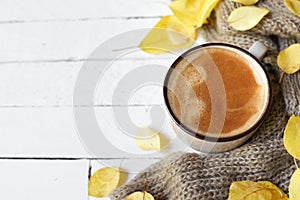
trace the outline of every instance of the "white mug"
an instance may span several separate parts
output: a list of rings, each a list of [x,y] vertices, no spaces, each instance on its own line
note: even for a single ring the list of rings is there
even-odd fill
[[[178,136],[191,147],[202,152],[222,152],[230,150],[239,146],[249,139],[261,125],[269,109],[271,102],[271,95],[270,82],[261,62],[260,61],[263,57],[267,49],[261,42],[255,42],[249,50],[247,51],[234,45],[223,43],[207,43],[193,48],[184,53],[178,58],[174,62],[171,66],[165,78],[163,92],[166,108],[171,118],[173,127]],[[170,105],[174,102],[170,95],[170,91],[175,88],[186,87],[186,85],[182,86],[178,78],[179,76],[173,75],[179,72],[182,74],[184,69],[188,66],[189,62],[193,62],[196,58],[201,60],[205,53],[198,53],[204,50],[213,51],[209,49],[220,49],[221,51],[232,52],[237,55],[246,62],[256,78],[260,79],[261,95],[261,106],[257,112],[255,120],[253,116],[253,123],[241,131],[238,129],[231,131],[235,134],[223,134],[222,132],[226,119],[227,108],[213,108],[215,104],[211,103],[212,111],[210,112],[211,116],[215,113],[223,109],[222,113],[225,115],[215,120],[215,124],[218,124],[219,128],[213,130],[219,130],[219,132],[211,134],[209,130],[206,132],[200,132],[194,128],[197,127],[202,123],[200,118],[199,123],[193,128],[189,127],[190,120],[195,116],[201,115],[201,111],[197,112],[198,106],[195,106],[195,110],[193,110],[192,104],[186,103],[187,107],[179,106],[181,111],[175,111],[175,106]],[[224,83],[218,85],[217,81],[210,83],[212,90],[217,89],[221,91],[223,86],[224,95],[217,92],[215,100],[217,106],[223,104],[227,106],[226,94]],[[214,126],[212,116],[209,126],[210,127]],[[186,90],[181,90],[183,95]],[[247,77],[240,77],[241,79],[245,79]],[[191,116],[194,111],[197,113]],[[202,73],[200,69],[198,74]],[[186,80],[190,83],[192,80]],[[191,98],[186,101],[192,101]],[[171,85],[175,85],[173,89]],[[185,116],[181,116],[183,112]],[[223,81],[221,78],[219,81]]]

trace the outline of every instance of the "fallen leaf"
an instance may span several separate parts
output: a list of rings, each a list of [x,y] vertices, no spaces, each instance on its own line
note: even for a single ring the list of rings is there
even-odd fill
[[[229,196],[228,200],[235,200],[246,199],[250,196],[253,195],[259,195],[256,193],[260,193],[262,191],[260,187],[259,189],[259,184],[255,182],[249,181],[240,181],[238,182],[233,182],[230,187],[229,192]],[[269,190],[266,194],[266,195],[270,195],[270,194]]]
[[[139,129],[135,139],[136,144],[140,149],[145,150],[153,150],[160,151],[161,147],[161,138],[160,133],[148,127],[143,127]]]
[[[299,17],[300,17],[300,1],[298,0],[284,0],[285,5],[287,6],[290,11]]]
[[[290,200],[299,200],[300,198],[300,188],[299,190],[300,182],[300,169],[297,169],[292,176],[290,181],[289,192]]]
[[[103,168],[96,171],[91,177],[88,184],[88,192],[89,196],[97,197],[100,198],[108,196],[112,190],[116,189],[119,185],[119,183],[121,178],[121,174],[120,169],[116,168],[106,167],[108,168]]]
[[[239,3],[243,5],[248,5],[246,6],[252,5],[258,2],[260,0],[231,0],[231,1]]]
[[[284,145],[289,154],[293,156],[295,158],[299,160],[300,160],[300,116],[298,116],[292,115],[288,121],[284,131]]]
[[[249,200],[256,200],[260,199],[269,200],[288,200],[288,198],[286,194],[280,189],[277,186],[270,182],[266,181],[255,182],[246,180],[246,181],[233,182],[230,187],[228,200],[242,200],[240,199]]]
[[[199,20],[196,27],[198,28],[203,26],[201,25],[208,23],[207,19],[208,19],[212,11],[221,0],[204,0],[204,4],[200,12],[199,19]]]
[[[230,26],[237,30],[244,31],[248,30],[256,26],[263,18],[263,17],[269,13],[269,10],[265,8],[261,8],[253,6],[244,6],[236,9],[231,12],[228,18],[228,22]]]
[[[197,28],[201,27],[203,24],[207,23],[207,19],[210,15],[215,6],[217,5],[220,0],[176,0],[171,2],[169,6],[171,10],[172,10],[174,14],[180,21],[189,26]]]
[[[259,184],[270,191],[272,194],[272,200],[287,200],[289,199],[287,195],[279,188],[274,184],[268,181],[258,181]]]
[[[137,191],[139,192],[135,192],[129,195],[124,199],[126,200],[155,200],[153,196],[149,193],[145,191],[143,192]]]
[[[277,63],[280,68],[286,73],[291,74],[297,72],[300,68],[300,59],[299,55],[300,49],[300,44],[294,44],[281,51],[280,52],[277,58]]]
[[[191,27],[186,25],[180,21],[174,16],[165,16],[160,20],[139,45],[138,47],[142,49],[143,51],[154,54],[171,51],[190,47],[194,42],[196,35],[195,27]]]
[[[172,1],[169,5],[169,7],[177,18],[179,20],[183,23],[188,25],[192,27],[194,27],[198,24],[197,19],[198,11],[202,6],[204,2],[203,0],[174,0],[176,1]]]

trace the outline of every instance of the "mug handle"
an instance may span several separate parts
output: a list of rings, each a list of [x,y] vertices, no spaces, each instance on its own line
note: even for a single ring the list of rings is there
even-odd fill
[[[263,60],[262,59],[267,51],[267,48],[262,42],[256,41],[249,49],[248,51],[253,55],[259,60]]]

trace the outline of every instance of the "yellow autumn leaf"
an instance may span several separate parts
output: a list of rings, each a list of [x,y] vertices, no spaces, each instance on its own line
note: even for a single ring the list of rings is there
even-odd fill
[[[246,180],[246,181],[233,182],[230,187],[228,200],[242,200],[240,199],[247,200],[256,200],[260,199],[269,200],[288,200],[288,198],[286,194],[280,189],[277,186],[270,182],[266,181],[255,182]]]
[[[295,158],[299,160],[300,160],[300,116],[298,116],[292,115],[288,121],[284,131],[284,145],[289,154],[293,156]]]
[[[271,191],[265,190],[259,190],[255,191],[256,192],[250,194],[243,199],[247,200],[272,200],[272,195]]]
[[[148,127],[141,127],[143,128],[139,128],[135,140],[136,144],[140,149],[145,150],[153,150],[160,151],[161,147],[161,134],[156,131]]]
[[[230,187],[229,192],[229,196],[228,200],[235,200],[246,199],[253,196],[261,196],[260,192],[262,191],[260,187],[259,189],[259,184],[255,182],[249,181],[240,181],[238,182],[233,182]],[[271,194],[268,190],[265,194],[265,196],[270,196]]]
[[[239,3],[243,5],[252,5],[258,2],[260,0],[231,0],[231,1]]]
[[[135,192],[129,195],[124,199],[126,200],[155,200],[153,196],[149,193],[145,191],[143,192],[137,191],[139,192]]]
[[[300,1],[298,0],[284,0],[285,5],[287,6],[290,11],[299,17],[300,17]]]
[[[290,181],[289,192],[290,200],[299,200],[300,198],[300,188],[299,190],[300,182],[300,169],[297,169],[292,176]]]
[[[269,13],[269,10],[265,8],[261,8],[253,6],[244,6],[236,9],[231,12],[228,18],[228,22],[230,26],[237,30],[244,31],[248,30],[256,26],[263,18],[263,17]]]
[[[200,12],[200,14],[198,18],[199,20],[196,27],[198,28],[203,26],[202,25],[207,23],[208,22],[207,20],[209,17],[212,11],[221,0],[204,0],[204,4]]]
[[[300,68],[300,59],[299,55],[300,49],[300,44],[294,44],[281,51],[280,52],[277,58],[277,63],[280,68],[286,73],[291,74],[297,72]]]
[[[180,21],[174,16],[165,16],[160,20],[139,45],[138,47],[142,49],[143,51],[154,54],[176,50],[190,47],[194,42],[196,35],[195,27],[191,27],[186,25]]]
[[[201,8],[204,2],[203,0],[174,0],[176,1],[172,1],[169,5],[169,7],[177,18],[178,19],[183,23],[189,25],[187,26],[195,27],[197,24],[197,17],[199,8]]]
[[[171,2],[169,6],[172,11],[177,18],[183,23],[189,26],[197,28],[201,27],[203,24],[207,23],[207,19],[210,15],[215,6],[217,5],[220,0],[176,0]]]
[[[116,189],[118,186],[121,178],[121,173],[119,169],[117,168],[106,167],[108,168],[103,168],[96,171],[91,177],[88,184],[88,192],[89,196],[97,197],[100,198],[108,196],[112,190]]]
[[[288,194],[286,194],[279,188],[274,184],[268,181],[258,181],[259,185],[260,185],[265,188],[270,190],[269,191],[272,193],[272,200],[287,200],[289,199],[287,195]]]

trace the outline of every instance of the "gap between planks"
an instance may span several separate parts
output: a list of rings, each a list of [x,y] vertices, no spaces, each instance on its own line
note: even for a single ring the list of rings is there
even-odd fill
[[[54,59],[36,60],[18,60],[4,61],[0,61],[0,65],[3,64],[27,64],[44,63],[67,63],[78,62],[82,62],[105,61],[111,61],[115,60],[111,58],[95,59],[80,58],[76,59],[70,58],[72,59]],[[141,57],[128,57],[126,58],[121,58],[117,59],[120,61],[141,60],[174,60],[174,58],[170,57],[149,57],[145,58]]]
[[[108,104],[104,105],[0,105],[0,108],[63,108],[80,107],[92,107],[96,108],[111,107],[160,107],[165,105],[163,104],[130,104],[126,105],[122,104]]]
[[[19,157],[15,156],[17,157],[0,157],[0,160],[80,160],[95,161],[100,160],[98,161],[109,160],[143,160],[147,159],[152,160],[158,160],[162,158],[160,157]]]
[[[131,16],[127,17],[123,16],[117,17],[110,16],[112,17],[108,17],[90,18],[88,17],[84,18],[70,19],[66,18],[58,19],[41,19],[23,20],[10,20],[0,21],[0,24],[12,24],[29,23],[50,23],[57,22],[55,23],[74,22],[83,22],[103,20],[129,20],[148,19],[159,19],[164,16]]]

